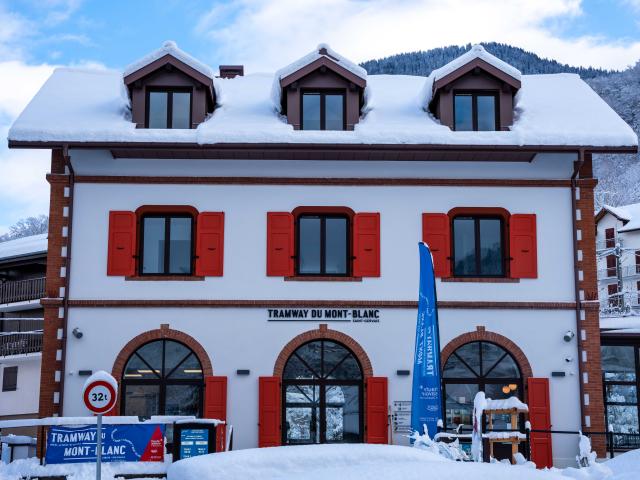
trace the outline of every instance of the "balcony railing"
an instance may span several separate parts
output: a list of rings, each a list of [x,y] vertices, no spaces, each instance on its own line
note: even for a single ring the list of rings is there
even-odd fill
[[[0,357],[36,353],[42,351],[43,331],[43,318],[4,318],[0,320]]]
[[[0,283],[0,304],[34,300],[40,299],[45,296],[45,278],[43,277],[14,281],[8,281]]]
[[[602,250],[606,249],[613,248],[615,247],[616,243],[619,243],[622,248],[624,242],[622,237],[616,237],[615,239],[611,240],[612,239],[607,240],[605,239],[596,241],[596,249],[598,250]]]

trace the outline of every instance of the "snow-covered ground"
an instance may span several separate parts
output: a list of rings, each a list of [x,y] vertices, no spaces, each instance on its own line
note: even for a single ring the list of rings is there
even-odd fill
[[[102,480],[113,480],[115,473],[157,473],[168,472],[168,480],[258,480],[316,480],[334,478],[342,480],[440,480],[513,480],[567,480],[571,478],[579,480],[640,480],[640,449],[619,456],[605,463],[586,468],[536,470],[530,463],[513,466],[502,463],[488,463],[455,462],[444,458],[429,450],[399,446],[359,444],[293,446],[242,450],[208,455],[184,460],[171,464],[169,457],[166,463],[119,463],[103,464]],[[95,478],[95,465],[89,464],[39,466],[36,459],[16,461],[8,465],[0,465],[0,480],[16,480],[25,475],[69,475],[69,480],[91,480]]]

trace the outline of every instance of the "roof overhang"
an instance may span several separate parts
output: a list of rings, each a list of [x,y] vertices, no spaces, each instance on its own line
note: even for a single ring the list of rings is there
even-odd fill
[[[512,87],[515,91],[521,88],[521,82],[519,79],[515,78],[480,58],[474,58],[474,59],[465,64],[448,74],[433,82],[432,91],[434,92],[442,88],[466,74],[471,72],[478,68],[493,76]]]
[[[352,83],[361,88],[366,88],[366,79],[360,77],[356,75],[336,62],[325,56],[323,56],[302,67],[298,70],[280,79],[280,84],[282,88],[284,88],[319,69],[324,67],[332,71]]]
[[[9,140],[9,148],[58,149],[98,149],[111,151],[113,158],[211,159],[318,160],[406,161],[481,161],[530,162],[537,153],[577,153],[581,151],[589,153],[610,153],[633,154],[638,152],[638,146],[632,146],[537,145],[527,146],[493,145],[409,144],[345,144],[291,143],[221,143],[204,145],[192,143],[128,142],[117,143],[103,142],[71,142],[21,141]]]

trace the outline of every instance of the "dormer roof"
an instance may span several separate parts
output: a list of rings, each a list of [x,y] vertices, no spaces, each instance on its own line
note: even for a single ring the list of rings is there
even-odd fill
[[[212,69],[206,65],[177,47],[176,43],[172,41],[164,41],[162,47],[148,54],[127,66],[123,72],[124,81],[127,85],[141,78],[157,68],[167,63],[170,63],[189,75],[197,78],[204,83],[213,82],[214,78],[214,73]]]
[[[366,87],[367,73],[364,68],[356,64],[334,51],[327,44],[321,43],[315,49],[306,55],[286,66],[280,69],[275,73],[272,91],[272,99],[278,111],[281,109],[281,90],[289,85],[321,67],[327,68],[363,89]]]
[[[522,75],[519,70],[503,61],[486,51],[482,45],[474,45],[471,49],[442,67],[433,71],[429,76],[432,83],[432,89],[434,92],[477,68],[479,68],[499,79],[517,90],[521,87],[521,79]]]

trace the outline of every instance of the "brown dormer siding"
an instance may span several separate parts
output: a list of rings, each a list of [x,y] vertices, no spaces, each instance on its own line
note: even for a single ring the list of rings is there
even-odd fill
[[[301,129],[302,118],[301,117],[301,95],[303,91],[311,91],[330,90],[339,91],[345,94],[346,104],[346,130],[353,130],[360,117],[361,95],[363,90],[351,82],[331,71],[327,69],[323,73],[321,70],[317,70],[284,88],[284,93],[286,96],[286,113],[289,124],[293,125],[295,130]]]
[[[495,92],[498,98],[498,120],[499,130],[508,131],[513,123],[513,111],[515,90],[513,86],[494,76],[489,74],[483,70],[475,69],[446,84],[441,88],[437,89],[431,105],[431,110],[442,124],[454,129],[454,118],[453,97],[456,92],[469,92],[473,91],[484,92]]]

